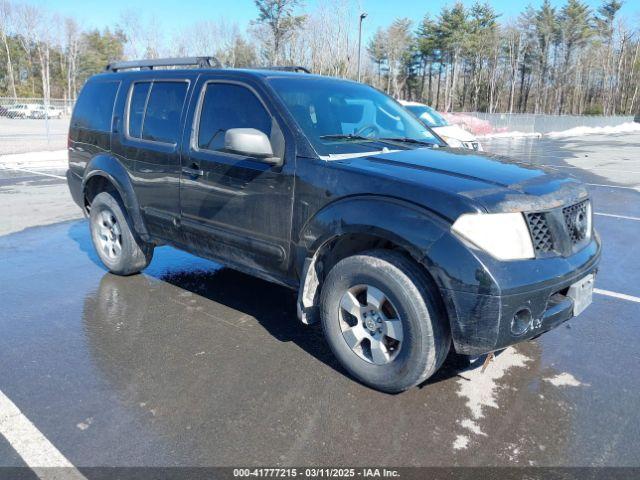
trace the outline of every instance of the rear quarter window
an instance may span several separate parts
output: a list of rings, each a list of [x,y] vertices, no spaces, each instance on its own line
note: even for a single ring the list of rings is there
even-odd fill
[[[114,103],[121,82],[88,82],[83,89],[77,101],[74,109],[72,125],[75,127],[90,130],[105,132],[110,132],[113,113]]]
[[[181,115],[189,84],[185,81],[169,81],[155,80],[151,82],[137,82],[133,84],[130,94],[128,109],[128,137],[133,138],[139,138],[150,141],[171,144],[177,143],[179,136]]]

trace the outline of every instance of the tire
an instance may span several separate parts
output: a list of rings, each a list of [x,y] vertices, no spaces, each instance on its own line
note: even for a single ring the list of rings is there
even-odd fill
[[[438,370],[446,358],[451,342],[448,324],[436,287],[415,262],[401,253],[387,250],[374,250],[345,258],[336,264],[330,271],[323,285],[321,295],[321,322],[326,339],[333,353],[347,371],[361,382],[375,389],[390,393],[402,392],[426,380]]]
[[[129,218],[120,202],[110,192],[101,192],[92,200],[90,212],[90,222],[91,236],[94,247],[101,261],[111,273],[124,276],[138,273],[149,265],[153,256],[154,246],[139,239],[130,226]]]

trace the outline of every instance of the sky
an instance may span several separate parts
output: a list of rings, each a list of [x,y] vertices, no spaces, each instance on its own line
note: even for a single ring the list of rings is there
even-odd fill
[[[248,26],[250,21],[256,17],[257,10],[253,0],[136,0],[104,0],[100,1],[84,0],[25,0],[29,3],[46,6],[49,10],[76,17],[87,27],[95,28],[112,27],[116,25],[123,11],[139,10],[143,16],[154,15],[162,27],[166,29],[168,34],[201,20],[223,20],[230,25],[236,23],[242,31]],[[443,6],[452,5],[455,0],[359,0],[362,10],[369,13],[363,24],[363,38],[369,38],[378,27],[387,27],[393,19],[400,17],[408,17],[416,23],[428,13],[435,17]],[[529,4],[537,8],[543,0],[488,0],[501,17],[502,21],[514,18]],[[626,0],[621,11],[622,15],[629,18],[630,22],[640,20],[640,2],[636,0]],[[601,4],[601,0],[585,0],[595,10]],[[316,0],[304,0],[307,9],[313,9]],[[564,0],[551,0],[552,5],[559,6],[564,5]],[[463,0],[464,5],[471,5],[474,0]]]

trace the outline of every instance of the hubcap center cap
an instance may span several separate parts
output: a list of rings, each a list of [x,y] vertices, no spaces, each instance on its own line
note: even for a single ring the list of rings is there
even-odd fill
[[[367,318],[365,321],[365,326],[371,331],[373,331],[377,329],[377,325],[373,318]]]

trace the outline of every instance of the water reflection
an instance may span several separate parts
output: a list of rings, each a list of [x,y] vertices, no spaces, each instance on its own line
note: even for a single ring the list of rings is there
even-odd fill
[[[143,275],[120,277],[104,274],[96,291],[86,296],[83,313],[85,332],[96,363],[124,400],[148,410],[154,424],[170,438],[177,436],[210,462],[271,461],[277,457],[282,462],[321,464],[328,451],[327,439],[331,439],[331,453],[338,463],[351,464],[354,441],[365,462],[411,465],[484,465],[566,464],[573,414],[564,391],[540,379],[554,372],[541,368],[539,343],[529,343],[517,348],[528,360],[524,366],[507,370],[493,388],[497,407],[484,407],[482,418],[474,418],[465,398],[459,396],[462,366],[449,362],[437,378],[423,389],[415,389],[398,396],[385,395],[365,388],[344,375],[326,347],[320,329],[301,326],[295,316],[295,294],[289,290],[225,268],[217,271],[166,269],[160,279]],[[467,449],[457,451],[452,447],[459,434],[469,438]],[[482,429],[479,435],[464,426],[470,418]],[[372,411],[383,411],[385,415],[372,418]],[[224,446],[213,440],[224,434]],[[378,441],[381,430],[388,441]],[[489,388],[480,381],[478,389]],[[295,447],[303,441],[305,449]],[[492,393],[480,390],[480,396]]]

